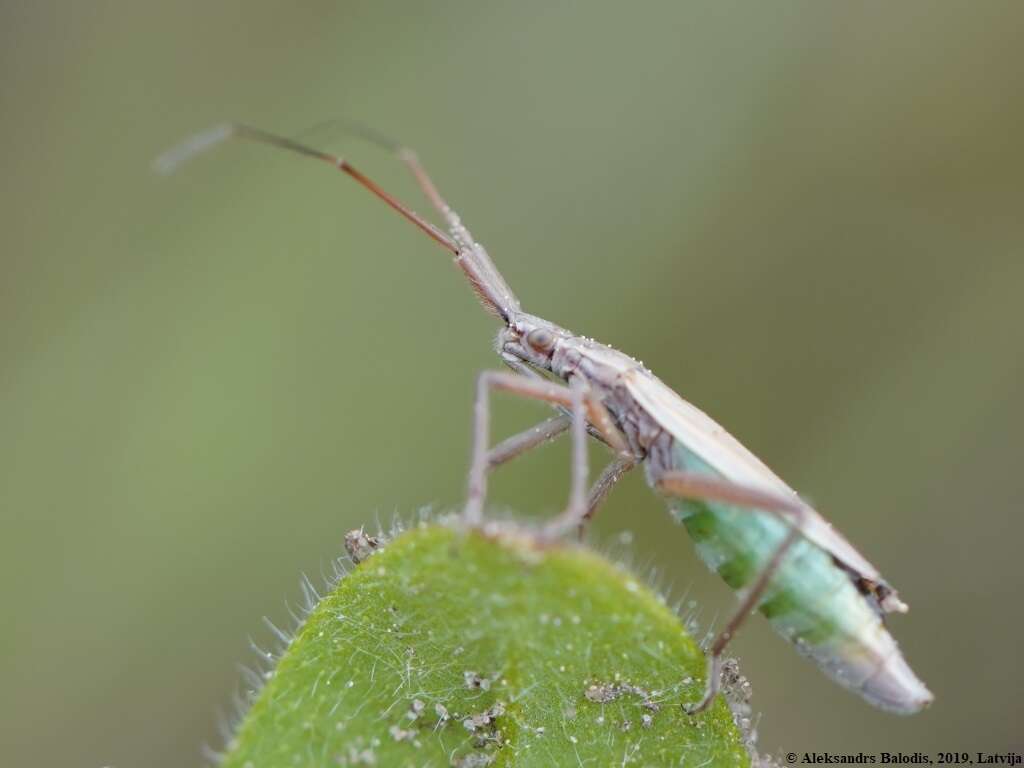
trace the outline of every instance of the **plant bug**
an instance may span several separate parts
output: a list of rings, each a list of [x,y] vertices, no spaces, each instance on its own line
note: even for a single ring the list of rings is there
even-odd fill
[[[719,688],[723,650],[754,609],[833,679],[882,709],[907,715],[932,703],[932,694],[911,670],[884,624],[884,614],[908,610],[874,566],[782,480],[716,422],[675,393],[632,357],[524,311],[488,254],[450,208],[413,152],[361,129],[364,136],[393,150],[404,162],[447,227],[446,233],[400,202],[343,159],[282,136],[233,123],[199,134],[157,159],[156,168],[165,172],[230,137],[255,141],[326,162],[354,179],[450,252],[485,308],[502,321],[495,348],[510,372],[484,371],[476,382],[472,456],[463,520],[470,526],[482,525],[487,475],[494,467],[569,430],[573,440],[570,498],[566,510],[542,528],[539,538],[552,541],[584,525],[616,482],[631,469],[641,464],[651,487],[666,497],[672,511],[688,530],[703,561],[741,595],[739,607],[709,648],[707,680],[703,697],[686,708],[692,714],[708,707]],[[489,449],[489,395],[494,389],[553,404],[562,413]],[[587,434],[607,444],[616,455],[588,492]]]

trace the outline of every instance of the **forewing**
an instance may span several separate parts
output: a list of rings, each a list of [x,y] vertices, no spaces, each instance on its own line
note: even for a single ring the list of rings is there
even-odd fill
[[[720,425],[699,409],[682,398],[649,372],[635,369],[624,374],[622,379],[629,393],[638,404],[677,440],[729,480],[741,485],[785,496],[797,496],[796,492]],[[878,570],[820,515],[809,507],[801,528],[805,537],[832,555],[859,576],[871,582],[884,584]]]

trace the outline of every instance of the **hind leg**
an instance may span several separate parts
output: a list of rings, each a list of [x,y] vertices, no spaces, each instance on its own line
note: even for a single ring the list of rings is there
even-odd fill
[[[707,656],[707,676],[704,693],[699,701],[684,707],[691,715],[703,711],[711,704],[721,685],[722,658],[725,648],[757,606],[786,554],[802,534],[802,525],[808,508],[797,496],[788,497],[736,484],[703,474],[677,471],[668,471],[655,478],[655,487],[666,495],[700,501],[719,501],[750,510],[752,514],[763,512],[775,515],[789,525],[789,531],[742,597],[739,607],[713,641]]]

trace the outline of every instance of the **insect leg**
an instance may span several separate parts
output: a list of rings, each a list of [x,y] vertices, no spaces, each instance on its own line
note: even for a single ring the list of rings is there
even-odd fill
[[[486,493],[486,478],[489,461],[489,397],[491,390],[507,391],[525,397],[571,408],[574,440],[574,457],[570,508],[585,506],[586,461],[585,444],[586,428],[584,392],[581,386],[568,387],[540,379],[534,379],[512,373],[485,371],[478,377],[475,397],[472,457],[468,483],[467,500],[463,515],[466,525],[476,526],[482,522],[483,503]],[[584,443],[582,449],[575,446],[577,442]],[[582,459],[582,478],[580,474],[581,455]]]
[[[587,410],[589,419],[603,441],[617,453],[620,459],[628,459],[635,462],[636,458],[630,449],[624,435],[615,423],[606,407],[599,397],[589,390],[586,399]]]
[[[540,535],[549,540],[558,538],[576,528],[581,539],[586,526],[609,491],[625,472],[634,466],[638,459],[630,451],[625,437],[616,425],[600,398],[587,389],[585,395],[585,406],[590,424],[589,432],[617,452],[618,456],[604,471],[589,493],[585,504],[577,505],[572,504],[557,517],[547,524]],[[582,437],[578,443],[574,438],[574,451],[582,452],[585,462],[585,446]],[[579,380],[581,390],[585,385],[582,380],[574,377],[570,383],[575,385]],[[579,477],[577,463],[574,477]],[[581,429],[589,429],[585,423]]]
[[[572,462],[571,471],[571,486],[569,503],[561,516],[581,519],[587,510],[587,485],[589,470],[587,450],[587,423],[585,407],[586,399],[586,383],[584,379],[574,376],[569,381],[572,396],[571,411]]]
[[[571,412],[566,407],[552,402],[552,407],[561,415],[543,422],[539,425],[507,439],[489,451],[489,470],[506,462],[542,443],[560,436],[571,424]],[[545,382],[550,381],[516,358],[503,356],[503,362],[516,373],[532,381]],[[588,424],[587,428],[590,435],[603,442],[605,441],[597,429]]]
[[[714,640],[709,650],[706,686],[702,698],[695,703],[684,707],[689,714],[696,714],[706,709],[712,702],[720,687],[722,655],[729,642],[756,607],[787,552],[800,537],[806,508],[796,496],[790,498],[701,474],[677,471],[669,471],[660,475],[655,482],[657,489],[668,495],[697,500],[720,501],[746,508],[755,513],[762,511],[774,514],[788,524],[789,531],[744,595],[738,608]]]
[[[555,416],[531,428],[504,440],[489,451],[487,457],[487,467],[489,471],[546,442],[554,439],[564,433],[571,425],[571,415],[564,414],[559,416]]]
[[[613,421],[606,408],[597,396],[587,391],[585,404],[588,414],[587,432],[597,440],[604,443],[618,452],[621,458],[629,458],[636,461],[629,449],[625,438]],[[533,380],[545,382],[549,381],[532,368],[516,358],[503,356],[503,361],[507,366],[521,375]],[[566,407],[553,403],[553,407],[567,417],[572,416]]]
[[[580,523],[580,535],[596,513],[597,509],[604,501],[608,494],[623,476],[636,466],[636,460],[631,457],[619,457],[609,463],[591,489],[588,499],[588,508]]]

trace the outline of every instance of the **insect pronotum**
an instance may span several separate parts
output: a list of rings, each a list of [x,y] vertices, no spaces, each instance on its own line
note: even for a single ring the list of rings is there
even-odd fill
[[[363,130],[364,136],[397,152],[448,229],[446,233],[404,205],[343,159],[292,140],[244,125],[222,125],[197,135],[157,159],[156,168],[163,172],[231,137],[267,144],[326,162],[350,176],[451,253],[485,308],[503,322],[495,343],[499,356],[512,372],[485,371],[477,378],[472,455],[464,519],[472,527],[482,524],[487,474],[500,464],[569,430],[573,441],[570,497],[566,510],[542,528],[540,538],[552,540],[583,526],[616,482],[634,466],[643,465],[649,485],[667,498],[670,508],[690,533],[704,562],[741,595],[740,606],[710,645],[705,695],[685,708],[695,713],[708,707],[719,688],[722,653],[733,636],[755,608],[834,680],[858,693],[874,706],[908,715],[928,706],[934,697],[909,667],[883,621],[885,613],[907,611],[907,607],[872,565],[784,482],[712,419],[675,393],[632,357],[525,312],[489,256],[445,201],[413,152]],[[489,449],[489,394],[496,389],[552,404],[562,413]],[[608,445],[616,456],[587,492],[587,433]]]

